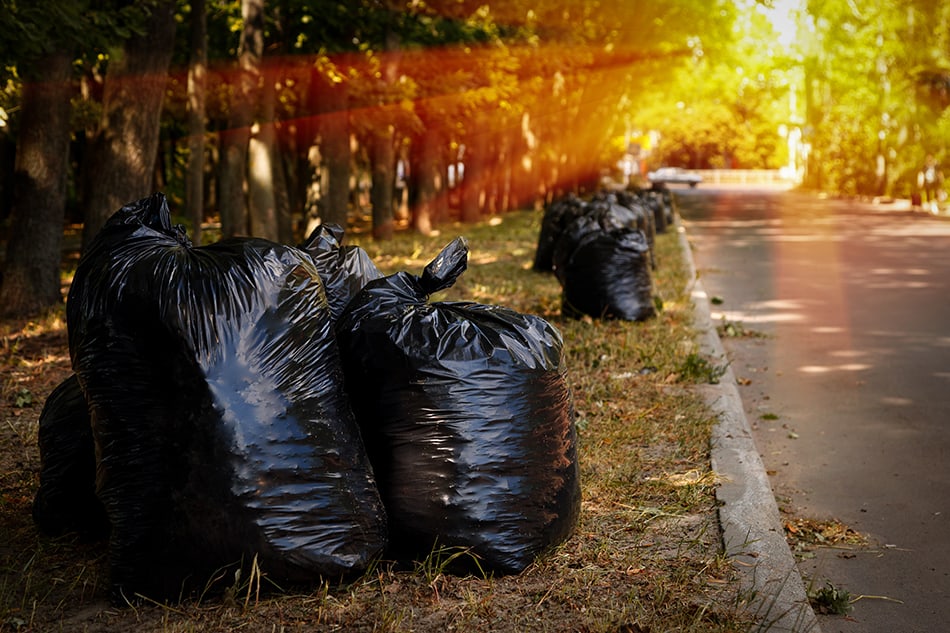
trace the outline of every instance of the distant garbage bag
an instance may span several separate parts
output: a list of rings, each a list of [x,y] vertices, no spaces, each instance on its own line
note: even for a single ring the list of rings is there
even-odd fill
[[[617,228],[623,228],[638,229],[647,234],[651,229],[652,220],[642,205],[631,195],[621,191],[617,192],[601,190],[592,197],[585,215],[594,215],[604,229]]]
[[[337,224],[322,224],[313,231],[301,248],[312,256],[322,279],[333,320],[338,319],[349,300],[367,283],[382,276],[380,272],[366,251],[360,247],[343,244],[344,229]]]
[[[427,302],[431,294],[451,286],[467,265],[468,246],[461,237],[448,245],[425,269],[421,277],[402,272],[369,283],[352,301],[337,325],[347,383],[389,516],[392,553],[397,559],[424,558],[437,548],[464,548],[471,554],[455,561],[499,573],[519,573],[542,552],[568,538],[579,517],[580,493],[574,415],[562,360],[561,334],[545,320],[501,307],[467,302]]]
[[[672,225],[675,223],[676,211],[676,204],[672,193],[667,187],[659,188],[660,189],[655,188],[651,191],[652,195],[660,200],[664,214],[665,214],[667,225]]]
[[[385,514],[351,408],[343,390],[342,370],[324,289],[312,259],[301,250],[253,238],[227,240],[204,247],[192,247],[181,227],[172,227],[165,197],[158,194],[123,207],[107,222],[80,261],[68,296],[67,321],[72,362],[89,406],[98,455],[97,491],[111,522],[110,559],[113,594],[178,597],[189,581],[203,587],[211,571],[233,564],[253,563],[278,583],[303,583],[361,572],[386,546]]]
[[[556,243],[567,226],[587,210],[587,203],[571,194],[554,200],[547,205],[542,220],[533,266],[533,270],[540,272],[550,272],[553,267],[553,254]]]
[[[666,205],[660,192],[648,190],[638,190],[634,194],[645,206],[653,216],[655,229],[656,234],[665,233],[670,223],[670,219],[667,215]]]
[[[654,254],[656,230],[653,216],[639,200],[633,195],[623,191],[600,191],[593,197],[587,213],[597,219],[603,229],[636,229],[641,231],[646,239],[648,247],[649,262],[652,268],[656,268]]]
[[[40,456],[40,485],[33,502],[32,513],[36,525],[43,532],[54,537],[73,532],[87,540],[101,539],[108,535],[109,523],[104,507],[96,495],[96,464],[93,434],[85,399],[76,376],[74,375],[58,385],[46,400],[39,419],[38,441]]]
[[[586,315],[596,318],[642,321],[652,317],[656,312],[654,300],[649,248],[646,237],[641,230],[616,226],[609,221],[610,215],[591,214],[577,219],[564,233],[555,250],[555,273],[562,287],[562,314],[570,319]]]

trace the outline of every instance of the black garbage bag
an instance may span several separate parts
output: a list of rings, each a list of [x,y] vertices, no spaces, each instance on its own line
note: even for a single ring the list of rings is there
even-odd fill
[[[98,456],[97,491],[111,521],[110,567],[113,594],[177,597],[191,581],[203,588],[211,571],[233,564],[253,563],[277,583],[304,583],[361,572],[385,547],[385,515],[353,414],[343,390],[341,364],[323,286],[310,256],[298,249],[252,238],[228,240],[194,249],[180,228],[172,228],[165,197],[157,194],[122,208],[109,220],[80,260],[68,297],[67,320],[72,363],[88,403]]]
[[[565,231],[555,250],[555,273],[562,287],[562,314],[570,319],[586,315],[597,318],[643,321],[656,314],[649,249],[645,235],[638,229],[618,228],[609,224],[605,227],[602,218],[592,214],[578,219]]]
[[[646,232],[647,220],[644,210],[623,192],[600,190],[592,196],[587,209],[585,215],[596,215],[603,228],[636,228]]]
[[[675,224],[676,212],[676,204],[674,196],[668,187],[664,186],[660,187],[654,186],[650,191],[656,198],[660,200],[666,220],[668,226]]]
[[[653,216],[655,228],[655,233],[660,234],[665,233],[669,225],[669,223],[663,199],[659,192],[648,190],[640,190],[635,194],[643,203]]]
[[[301,247],[312,256],[322,279],[333,319],[338,319],[349,300],[368,282],[383,276],[366,251],[360,247],[343,244],[344,229],[337,224],[322,224],[315,229]]]
[[[483,570],[501,573],[519,573],[542,552],[568,538],[579,517],[580,494],[574,416],[562,360],[562,335],[545,320],[501,307],[465,302],[428,302],[430,294],[451,286],[467,265],[467,246],[461,238],[450,243],[419,277],[403,272],[371,282],[355,297],[337,324],[347,383],[389,516],[392,555],[399,560],[424,558],[436,548],[467,548]],[[471,558],[462,555],[457,562],[474,564]]]
[[[634,195],[624,191],[601,192],[595,196],[588,212],[596,217],[604,229],[638,229],[645,235],[649,249],[649,260],[651,267],[655,269],[656,265],[654,252],[656,232],[655,223],[652,213]]]
[[[533,270],[540,272],[550,272],[553,267],[553,255],[555,246],[560,236],[566,228],[575,219],[586,212],[587,204],[575,195],[571,194],[554,200],[547,205],[543,216],[533,266]]]
[[[104,507],[96,495],[96,464],[93,434],[84,395],[80,387],[77,377],[73,375],[58,385],[46,400],[39,419],[38,442],[40,457],[40,485],[33,502],[32,514],[37,527],[47,535],[58,536],[68,533],[75,533],[85,540],[97,540],[108,536],[109,524]]]

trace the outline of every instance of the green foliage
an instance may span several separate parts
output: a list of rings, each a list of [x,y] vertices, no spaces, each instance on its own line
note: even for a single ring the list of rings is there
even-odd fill
[[[632,117],[638,128],[659,131],[660,139],[648,161],[653,165],[667,164],[695,168],[776,168],[786,163],[788,156],[776,130],[791,119],[790,96],[795,87],[795,66],[785,45],[778,40],[774,26],[762,12],[751,6],[733,6],[712,30],[701,38],[688,40],[688,54],[673,71],[668,90],[652,90],[650,101]]]
[[[850,195],[910,195],[916,188],[916,174],[927,152],[945,160],[945,144],[950,135],[942,114],[948,104],[944,98],[950,55],[948,47],[950,4],[944,0],[922,4],[914,1],[858,6],[845,0],[808,1],[809,21],[813,26],[801,43],[800,54],[805,76],[804,86],[806,138],[812,150],[805,181],[812,187]],[[887,171],[877,171],[881,160]]]
[[[707,358],[696,352],[692,352],[684,357],[678,368],[678,373],[682,381],[696,383],[718,384],[720,379],[727,370],[727,366],[714,364]]]
[[[451,573],[455,565],[463,565],[478,571],[478,576],[482,578],[489,578],[482,568],[477,555],[472,552],[471,548],[453,547],[446,547],[435,543],[426,559],[414,562],[414,571],[422,577],[430,586],[439,581],[445,574]]]
[[[18,76],[27,77],[40,70],[33,65],[45,55],[57,50],[65,50],[84,60],[91,62],[110,47],[139,32],[154,0],[132,3],[115,0],[98,1],[86,0],[32,0],[28,2],[15,2],[11,0],[1,0],[0,5],[0,30],[5,34],[0,40],[0,68],[7,76],[0,74],[0,79],[7,79],[11,70],[15,68]]]
[[[427,132],[438,132],[446,161],[464,150],[473,161],[480,149],[493,179],[557,177],[561,182],[525,185],[531,193],[569,187],[615,163],[632,140],[656,131],[660,137],[647,162],[702,168],[779,168],[793,159],[779,129],[800,131],[810,153],[804,167],[811,186],[848,194],[909,194],[915,187],[917,165],[928,150],[945,160],[944,140],[950,137],[950,116],[943,111],[950,100],[950,0],[936,0],[924,6],[911,0],[859,8],[847,0],[808,1],[799,16],[799,40],[782,39],[762,2],[678,0],[661,3],[599,2],[592,0],[486,2],[446,0],[407,3],[394,0],[266,0],[266,64],[271,61],[279,80],[276,115],[282,139],[293,139],[293,151],[303,164],[319,118],[331,97],[315,86],[321,78],[347,89],[350,127],[361,141],[383,134],[401,146]],[[2,80],[12,80],[0,106],[6,113],[17,112],[17,84],[49,50],[67,48],[90,80],[83,98],[75,100],[75,129],[92,129],[99,118],[98,82],[110,52],[140,28],[153,0],[147,2],[40,0],[29,2],[0,1]],[[239,0],[208,0],[208,131],[225,130],[241,23]],[[182,136],[186,98],[184,75],[191,2],[180,0],[175,62],[166,101],[163,134],[174,141]],[[164,157],[170,190],[178,189],[178,157]],[[369,158],[356,154],[357,168],[364,168]],[[879,172],[879,159],[886,160],[886,173]],[[6,130],[15,137],[16,120]]]
[[[825,586],[814,591],[809,594],[809,599],[813,607],[817,612],[825,614],[844,615],[850,612],[852,608],[850,593],[845,590],[836,588],[829,582]]]
[[[781,40],[763,8],[769,3],[683,0],[661,3],[520,0],[502,3],[449,0],[405,3],[392,0],[267,0],[265,7],[268,55],[282,55],[278,118],[288,121],[307,114],[308,100],[302,92],[311,69],[322,67],[348,81],[356,131],[362,135],[393,129],[407,136],[439,123],[449,146],[474,148],[473,134],[486,134],[486,118],[492,121],[493,144],[510,142],[527,120],[531,165],[559,164],[561,173],[573,174],[572,159],[593,169],[616,161],[632,135],[658,130],[661,140],[648,162],[700,167],[776,168],[788,162],[787,146],[777,132],[780,126],[801,129],[810,150],[807,172],[810,185],[850,194],[912,191],[921,156],[929,150],[942,158],[950,129],[945,113],[950,75],[950,1],[889,3],[858,8],[847,0],[808,1],[800,16],[799,41]],[[54,49],[68,49],[88,69],[108,58],[108,52],[140,28],[152,2],[38,0],[31,2],[0,1],[2,80],[32,75],[37,59]],[[221,69],[234,60],[241,25],[239,0],[208,0],[209,60]],[[213,131],[226,120],[228,74],[213,79],[208,110]],[[173,137],[184,108],[183,81],[173,78],[164,130]],[[179,1],[176,64],[186,63],[185,35],[191,11],[189,0]],[[398,81],[385,83],[380,78],[391,48],[398,51]],[[79,120],[95,119],[94,99],[82,104]],[[878,156],[888,161],[886,174],[879,173]],[[17,110],[15,102],[1,105],[7,113]]]
[[[27,388],[24,387],[17,390],[12,396],[13,402],[13,406],[16,408],[24,408],[32,406],[34,403],[34,397],[31,391]]]

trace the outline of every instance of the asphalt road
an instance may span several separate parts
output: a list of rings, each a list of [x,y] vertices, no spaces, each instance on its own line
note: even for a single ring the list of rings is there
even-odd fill
[[[781,510],[791,519],[838,521],[868,538],[867,546],[840,545],[818,548],[798,563],[807,588],[831,587],[849,592],[853,607],[849,615],[820,615],[823,633],[934,633],[950,629],[950,219],[911,213],[905,203],[876,205],[773,190],[711,189],[675,189],[700,279],[712,300],[713,320],[720,325],[747,416]]]

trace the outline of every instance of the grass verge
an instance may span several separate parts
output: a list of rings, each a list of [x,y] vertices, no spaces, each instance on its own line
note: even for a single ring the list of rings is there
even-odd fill
[[[567,367],[577,410],[583,494],[582,517],[574,537],[516,577],[457,577],[444,572],[445,552],[435,552],[412,570],[400,571],[383,560],[359,580],[346,585],[319,583],[303,594],[269,590],[265,568],[251,578],[224,579],[231,585],[222,597],[189,599],[179,604],[116,608],[107,602],[106,544],[38,536],[29,514],[40,465],[36,441],[37,420],[47,395],[70,371],[62,310],[35,321],[0,322],[0,398],[0,532],[0,630],[21,631],[412,631],[632,633],[746,631],[749,626],[733,570],[721,553],[714,492],[716,481],[709,464],[709,440],[713,417],[690,384],[717,378],[715,368],[704,366],[693,338],[691,305],[685,291],[687,272],[674,231],[658,236],[656,282],[664,309],[649,323],[562,319],[560,315],[560,289],[554,276],[530,271],[542,216],[520,211],[480,225],[444,226],[440,235],[426,237],[405,233],[384,244],[348,239],[363,246],[384,271],[408,270],[417,274],[456,234],[466,235],[470,245],[469,269],[455,285],[432,300],[474,300],[541,315],[556,325],[564,335]]]

